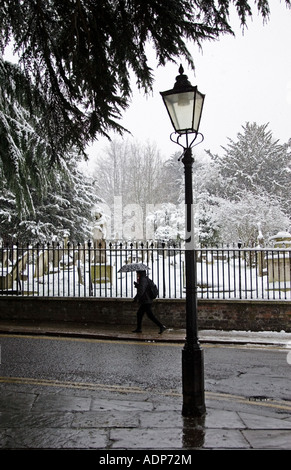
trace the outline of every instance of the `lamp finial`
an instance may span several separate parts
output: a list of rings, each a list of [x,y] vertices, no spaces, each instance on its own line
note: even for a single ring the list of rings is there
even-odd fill
[[[179,68],[179,72],[181,76],[184,72],[184,70],[182,64],[181,64]]]
[[[187,88],[192,86],[188,79],[188,76],[184,74],[184,69],[182,65],[182,63],[179,68],[179,74],[181,74],[176,77],[176,81],[174,87],[175,90],[180,90],[186,87]]]

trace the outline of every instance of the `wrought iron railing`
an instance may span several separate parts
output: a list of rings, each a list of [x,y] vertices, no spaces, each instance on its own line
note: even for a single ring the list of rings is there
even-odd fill
[[[180,246],[148,243],[102,243],[97,246],[89,242],[84,244],[61,244],[55,243],[33,246],[0,246],[0,294],[5,295],[60,297],[94,297],[129,298],[135,295],[134,281],[137,279],[135,273],[119,273],[120,266],[134,262],[142,262],[148,265],[150,276],[159,287],[159,298],[167,298],[180,299],[185,297],[184,249]],[[235,248],[202,248],[196,250],[197,284],[198,298],[213,299],[264,299],[291,300],[291,250],[284,248],[273,249]]]

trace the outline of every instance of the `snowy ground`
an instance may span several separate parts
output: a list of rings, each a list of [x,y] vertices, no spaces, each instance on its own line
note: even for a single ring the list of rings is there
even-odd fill
[[[287,348],[291,350],[291,333],[287,333],[284,331],[279,332],[265,331],[261,332],[245,331],[238,331],[234,330],[230,331],[206,330],[201,330],[199,333],[199,338],[204,341],[211,340],[212,342],[215,338],[217,342],[222,341],[230,341],[230,339],[233,343],[268,344],[272,344],[282,346]]]

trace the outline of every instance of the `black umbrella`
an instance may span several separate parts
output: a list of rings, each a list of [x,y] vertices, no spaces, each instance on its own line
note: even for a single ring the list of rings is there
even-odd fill
[[[118,272],[126,272],[143,271],[147,271],[150,269],[149,267],[142,263],[130,263],[122,266]]]

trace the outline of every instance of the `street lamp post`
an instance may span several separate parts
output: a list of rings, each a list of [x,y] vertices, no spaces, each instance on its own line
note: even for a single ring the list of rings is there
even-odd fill
[[[181,66],[173,89],[161,93],[165,105],[175,131],[171,136],[171,140],[183,147],[182,161],[184,165],[185,175],[185,197],[186,219],[185,256],[186,284],[186,336],[185,343],[182,353],[182,371],[183,405],[182,412],[183,416],[203,416],[206,410],[204,392],[204,364],[203,351],[199,344],[197,320],[197,289],[196,266],[196,256],[194,240],[193,205],[193,188],[192,184],[193,164],[192,147],[197,144],[195,139],[200,138],[199,143],[203,140],[202,134],[198,132],[205,95],[201,94],[196,87],[192,86],[184,72],[183,67]],[[184,144],[180,143],[183,138]]]

